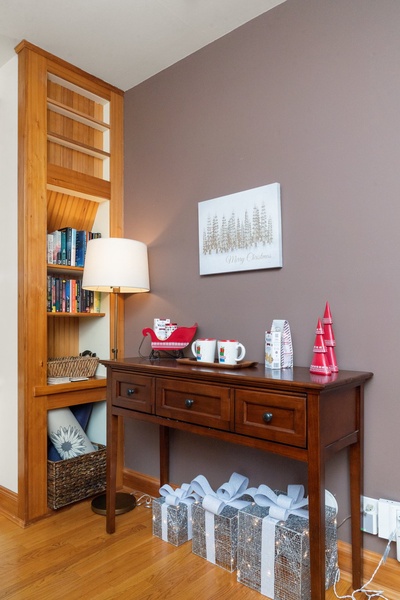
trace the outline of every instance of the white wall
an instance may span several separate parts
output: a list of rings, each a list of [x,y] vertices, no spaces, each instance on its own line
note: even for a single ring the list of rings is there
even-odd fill
[[[18,302],[17,285],[17,210],[18,206],[17,191],[17,122],[18,100],[18,59],[16,55],[0,69],[0,221],[2,225],[0,239],[0,287],[1,291],[0,330],[1,335],[0,352],[0,485],[13,491],[18,492],[18,416],[17,361],[17,306]]]

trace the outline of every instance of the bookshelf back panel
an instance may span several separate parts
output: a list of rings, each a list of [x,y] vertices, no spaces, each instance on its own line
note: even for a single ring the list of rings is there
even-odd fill
[[[48,79],[47,90],[47,97],[88,116],[100,121],[104,121],[104,109],[103,105],[79,93],[61,85],[50,79]]]
[[[84,230],[91,231],[95,220],[99,203],[59,192],[47,190],[47,212],[48,232],[50,233],[64,227],[72,227],[79,230]]]
[[[90,126],[68,117],[57,113],[51,110],[47,110],[48,126],[48,131],[65,137],[71,140],[90,146],[99,150],[105,150],[104,137],[104,133]]]
[[[58,318],[48,317],[48,357],[53,358],[69,356],[78,356],[79,352],[79,318]]]
[[[103,165],[103,160],[64,146],[52,142],[48,142],[47,146],[48,160],[49,164],[64,167],[73,171],[96,177],[101,179],[105,179]]]

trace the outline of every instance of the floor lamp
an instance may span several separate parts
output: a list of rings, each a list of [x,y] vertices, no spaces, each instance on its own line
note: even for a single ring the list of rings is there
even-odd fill
[[[96,238],[88,241],[86,253],[82,284],[83,289],[111,293],[114,298],[114,336],[112,352],[114,361],[118,359],[118,313],[119,295],[146,292],[150,291],[148,265],[147,246],[139,241],[122,238]],[[121,514],[132,510],[136,504],[136,498],[131,494],[118,492],[116,498],[116,514]],[[102,494],[92,500],[92,508],[94,512],[104,515],[106,514],[106,495]]]

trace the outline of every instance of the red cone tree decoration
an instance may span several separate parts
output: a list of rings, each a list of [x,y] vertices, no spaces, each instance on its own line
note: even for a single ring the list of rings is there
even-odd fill
[[[316,335],[314,344],[313,353],[314,353],[312,363],[310,367],[310,372],[313,373],[325,375],[331,375],[331,369],[328,362],[328,357],[327,348],[324,341],[324,330],[320,319],[318,319],[316,331]]]
[[[336,343],[332,325],[333,321],[331,314],[329,303],[327,301],[323,318],[324,330],[324,341],[327,348],[327,353],[328,363],[330,367],[332,372],[337,372],[339,371],[336,358],[335,347]]]

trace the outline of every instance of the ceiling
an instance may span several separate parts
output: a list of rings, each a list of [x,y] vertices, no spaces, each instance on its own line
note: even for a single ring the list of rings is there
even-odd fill
[[[24,39],[112,84],[125,91],[272,8],[286,0],[52,0],[0,0],[0,67],[13,57],[15,46]]]

